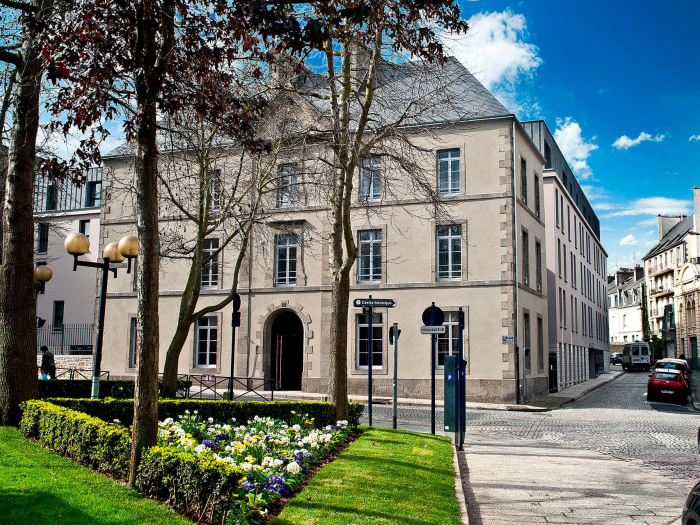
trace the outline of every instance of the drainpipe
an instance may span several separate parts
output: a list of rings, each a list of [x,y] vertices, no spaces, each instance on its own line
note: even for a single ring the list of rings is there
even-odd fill
[[[518,254],[517,248],[519,235],[517,229],[517,210],[515,156],[515,117],[513,117],[512,124],[511,142],[512,162],[512,172],[513,188],[512,192],[513,204],[513,217],[512,221],[513,235],[514,261],[513,259],[514,277],[514,337],[516,352],[520,352],[519,358],[520,364],[515,368],[516,374],[517,386],[516,395],[518,403],[525,404],[526,395],[525,384],[525,361],[524,348],[518,344]],[[521,374],[521,366],[523,374]]]

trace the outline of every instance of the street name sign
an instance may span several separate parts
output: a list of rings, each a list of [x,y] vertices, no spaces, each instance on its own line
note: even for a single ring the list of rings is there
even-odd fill
[[[502,336],[502,344],[514,343],[514,336]]]
[[[392,308],[396,306],[396,301],[393,299],[382,299],[369,298],[365,299],[354,299],[353,303],[354,307],[383,307]]]
[[[445,333],[446,329],[447,328],[443,325],[439,326],[421,326],[420,331],[421,334],[441,334]]]

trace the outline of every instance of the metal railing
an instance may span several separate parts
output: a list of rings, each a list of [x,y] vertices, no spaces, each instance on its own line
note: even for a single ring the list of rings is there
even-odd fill
[[[63,325],[51,325],[42,327],[37,330],[37,353],[40,353],[40,346],[48,346],[50,351],[55,355],[91,355],[93,352],[93,324],[65,324]]]

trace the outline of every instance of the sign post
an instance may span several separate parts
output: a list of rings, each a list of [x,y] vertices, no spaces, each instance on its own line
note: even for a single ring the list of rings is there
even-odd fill
[[[421,333],[431,335],[431,426],[431,433],[435,435],[435,372],[436,364],[435,360],[437,333],[444,333],[444,313],[440,308],[436,307],[434,301],[429,308],[425,309],[422,315],[422,319],[425,326],[421,327]]]
[[[232,304],[232,331],[231,354],[230,372],[228,394],[231,401],[234,399],[233,394],[234,361],[235,341],[236,328],[240,327],[241,317],[240,309],[241,301],[240,295],[238,293],[234,292]]]
[[[372,380],[373,358],[373,333],[372,320],[374,307],[385,307],[392,308],[396,306],[396,301],[393,299],[373,299],[371,294],[368,299],[355,299],[352,304],[356,307],[362,307],[365,314],[368,315],[368,403],[368,424],[372,427]]]
[[[463,333],[465,325],[465,315],[461,306],[458,312],[458,347],[457,370],[457,424],[457,431],[459,435],[457,442],[457,450],[462,451],[463,447],[465,428],[465,373],[463,357]]]
[[[390,344],[393,344],[393,400],[392,423],[392,428],[397,430],[397,368],[398,346],[398,339],[401,332],[398,328],[398,323],[394,323],[389,332],[389,340]]]

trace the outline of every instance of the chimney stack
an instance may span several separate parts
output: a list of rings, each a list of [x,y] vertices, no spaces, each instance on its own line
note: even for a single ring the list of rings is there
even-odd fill
[[[681,216],[666,216],[658,215],[657,217],[658,221],[659,239],[660,240],[676,225],[685,217]]]

